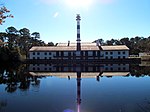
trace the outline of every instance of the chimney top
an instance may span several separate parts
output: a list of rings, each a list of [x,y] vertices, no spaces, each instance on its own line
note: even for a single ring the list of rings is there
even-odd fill
[[[76,19],[77,20],[81,20],[80,14],[77,14]]]

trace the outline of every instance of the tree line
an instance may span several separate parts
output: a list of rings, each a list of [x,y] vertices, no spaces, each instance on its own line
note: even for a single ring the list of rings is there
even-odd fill
[[[30,30],[26,28],[23,28],[19,30],[18,31],[15,27],[11,26],[12,27],[8,27],[5,31],[6,32],[0,32],[0,61],[3,61],[20,60],[22,56],[26,56],[28,53],[29,49],[33,46],[52,46],[54,45],[53,42],[49,42],[47,45],[44,41],[40,40],[40,34],[41,33],[37,32],[30,33]]]
[[[126,45],[130,50],[130,55],[137,55],[141,52],[150,52],[150,36],[145,38],[146,37],[135,36],[137,37],[134,37],[130,38],[126,37],[119,39],[112,39],[104,41],[102,38],[101,40],[101,38],[94,41],[92,42],[98,42],[102,45]]]
[[[32,34],[28,28],[23,28],[19,30],[18,31],[15,27],[11,26],[6,29],[5,32],[0,32],[0,61],[4,61],[4,62],[8,61],[8,62],[12,60],[12,61],[21,60],[24,55],[25,58],[28,53],[29,49],[33,46],[54,46],[54,43],[52,42],[50,42],[47,44],[43,41],[40,39],[40,33],[38,32],[33,32]],[[103,39],[98,39],[92,42],[98,42],[102,45],[126,45],[130,50],[130,55],[137,55],[141,52],[149,52],[150,50],[150,36],[146,38],[145,37],[141,37],[138,36],[130,38],[126,37],[119,39],[112,39],[104,41]]]

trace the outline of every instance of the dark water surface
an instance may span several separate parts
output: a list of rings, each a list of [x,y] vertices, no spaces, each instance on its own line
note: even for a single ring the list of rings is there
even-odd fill
[[[104,64],[99,67],[85,67],[81,66],[69,67],[61,67],[49,65],[41,65],[36,64],[28,66],[23,65],[19,68],[12,69],[11,68],[2,68],[0,72],[0,112],[149,112],[150,110],[150,67],[146,66],[133,65],[125,64]]]

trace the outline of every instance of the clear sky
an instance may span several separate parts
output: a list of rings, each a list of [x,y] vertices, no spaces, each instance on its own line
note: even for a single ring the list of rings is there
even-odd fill
[[[1,0],[5,5],[11,12],[15,17],[12,19],[7,19],[5,23],[0,26],[0,31],[5,31],[6,27],[13,26],[18,29],[25,28],[29,28],[31,33],[35,32],[39,32],[41,35],[41,39],[45,41],[46,43],[51,41],[55,43],[60,42],[68,42],[69,39],[72,43],[76,41],[76,14],[80,14],[81,18],[81,42],[90,42],[95,40],[101,38],[105,40],[113,38],[116,39],[127,37],[132,38],[130,37],[141,36],[146,37],[150,36],[150,0]]]

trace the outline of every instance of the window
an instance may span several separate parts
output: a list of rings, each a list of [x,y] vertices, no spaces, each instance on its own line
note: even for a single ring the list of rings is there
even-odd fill
[[[113,59],[112,55],[110,58],[111,59]]]
[[[97,55],[100,56],[100,51],[97,51]]]
[[[35,57],[32,58],[35,59]]]
[[[121,54],[119,50],[118,53],[119,54]]]
[[[35,52],[33,52],[33,55],[35,55]]]
[[[88,71],[88,67],[86,65],[85,70],[86,71]]]
[[[61,52],[61,56],[64,56],[64,52],[62,50]]]
[[[44,58],[47,59],[47,57]]]
[[[44,69],[47,70],[47,68]]]
[[[46,55],[47,55],[47,52],[43,53]]]
[[[111,56],[113,53],[114,52],[110,52]]]
[[[118,59],[120,59],[120,56],[118,56]]]
[[[65,56],[69,56],[70,57],[71,56],[71,52],[65,52]]]
[[[113,70],[112,66],[111,68],[110,68],[112,72]]]
[[[107,66],[105,69],[106,70],[108,70]]]
[[[96,67],[94,65],[93,70],[94,71],[96,71]]]
[[[51,59],[51,57],[48,58]]]
[[[118,70],[121,70],[120,66],[119,68],[118,66]]]
[[[123,70],[126,70],[125,66],[124,68],[123,66]]]
[[[40,57],[37,57],[37,59],[40,59]]]
[[[108,55],[108,52],[105,52],[106,55]]]
[[[59,55],[59,51],[57,51],[56,54],[57,58]]]
[[[85,51],[85,56],[88,56],[88,51]]]
[[[123,59],[125,59],[125,56],[123,56]]]
[[[108,59],[107,55],[105,58],[106,59]]]
[[[96,52],[94,50],[93,52],[93,56],[96,56]]]
[[[33,70],[35,70],[35,67],[33,67]]]
[[[51,52],[49,52],[49,55],[51,55]]]
[[[38,55],[40,55],[39,51],[37,54]]]
[[[125,54],[125,51],[123,51],[123,54]]]

